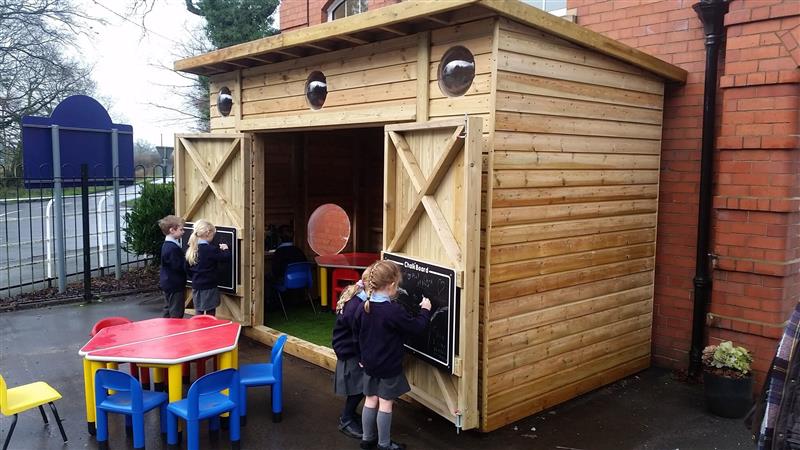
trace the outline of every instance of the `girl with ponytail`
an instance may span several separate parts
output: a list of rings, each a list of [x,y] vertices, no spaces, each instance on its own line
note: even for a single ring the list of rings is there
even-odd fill
[[[193,232],[189,239],[186,257],[188,267],[187,272],[192,282],[192,297],[195,310],[200,314],[215,315],[215,311],[220,303],[220,297],[218,289],[217,270],[219,263],[230,259],[231,255],[227,245],[222,243],[217,246],[211,244],[216,232],[215,226],[206,220],[201,219],[195,222]]]
[[[366,300],[357,312],[353,327],[357,334],[356,343],[359,347],[361,362],[364,371],[363,384],[363,392],[366,397],[362,413],[362,439],[360,447],[365,450],[371,450],[377,445],[378,450],[404,450],[405,445],[392,441],[390,437],[393,402],[399,396],[411,390],[403,371],[402,362],[404,351],[403,344],[408,336],[420,334],[425,330],[429,322],[431,305],[430,300],[424,297],[420,304],[421,310],[419,315],[414,316],[398,303],[393,301],[397,295],[402,276],[398,265],[392,261],[380,260],[372,264],[365,272],[362,280]]]
[[[336,310],[336,322],[333,330],[332,345],[337,357],[337,361],[334,380],[334,392],[338,395],[346,396],[344,408],[339,418],[338,429],[347,436],[358,439],[362,439],[362,426],[356,412],[357,408],[363,398],[363,369],[360,363],[360,357],[358,345],[353,327],[355,316],[362,309],[361,305],[367,299],[363,280],[368,278],[371,267],[365,270],[361,280],[355,284],[348,286],[342,293],[337,303]]]

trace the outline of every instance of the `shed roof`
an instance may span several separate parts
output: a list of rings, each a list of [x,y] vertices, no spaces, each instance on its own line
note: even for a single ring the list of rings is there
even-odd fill
[[[336,20],[228,47],[177,61],[174,66],[176,70],[203,75],[211,75],[298,58],[360,45],[497,15],[509,18],[545,32],[637,66],[668,80],[684,83],[688,73],[683,69],[593,31],[516,0],[408,0],[400,3]]]

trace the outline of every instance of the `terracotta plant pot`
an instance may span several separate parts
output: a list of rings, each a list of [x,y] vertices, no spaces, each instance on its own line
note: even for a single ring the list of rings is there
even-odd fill
[[[722,417],[731,418],[741,418],[748,412],[752,404],[752,400],[753,380],[752,376],[738,379],[725,377],[707,372],[703,372],[703,378],[706,404],[709,411],[714,414]]]

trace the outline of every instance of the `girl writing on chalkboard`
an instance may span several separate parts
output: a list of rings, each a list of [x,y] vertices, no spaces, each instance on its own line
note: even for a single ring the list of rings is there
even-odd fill
[[[192,296],[194,307],[198,314],[215,315],[216,309],[220,303],[220,295],[217,287],[218,281],[218,264],[229,259],[231,255],[226,244],[222,243],[217,246],[211,244],[216,232],[214,225],[207,221],[200,219],[194,225],[194,229],[189,239],[186,258],[188,265],[187,274],[192,280]]]
[[[357,336],[364,373],[364,393],[366,397],[362,413],[363,437],[360,445],[362,449],[372,449],[377,445],[378,450],[402,450],[406,446],[395,442],[390,439],[393,401],[401,395],[410,391],[410,387],[403,372],[402,363],[404,352],[403,343],[407,336],[421,334],[429,322],[431,305],[430,300],[424,297],[420,304],[421,312],[415,317],[397,302],[392,301],[397,295],[399,285],[402,279],[398,264],[381,259],[371,265],[363,278],[367,299],[357,314],[354,327],[358,332]]]
[[[359,348],[356,341],[357,336],[353,329],[355,318],[367,297],[364,287],[364,280],[369,276],[370,268],[368,268],[357,283],[347,287],[342,293],[336,305],[336,320],[332,337],[332,346],[337,357],[337,361],[334,379],[334,390],[336,394],[346,396],[345,404],[338,425],[339,430],[347,436],[358,439],[362,439],[362,424],[356,413],[359,404],[364,399],[363,390],[363,370],[360,357]]]

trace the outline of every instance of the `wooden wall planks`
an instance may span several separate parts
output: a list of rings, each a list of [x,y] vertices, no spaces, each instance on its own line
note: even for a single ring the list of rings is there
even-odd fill
[[[648,366],[652,317],[653,279],[663,97],[663,82],[644,71],[504,19],[499,19],[493,151],[490,155],[493,170],[486,181],[491,183],[490,242],[488,257],[488,312],[483,328],[487,341],[482,355],[487,361],[481,380],[488,387],[482,429],[491,430]]]

